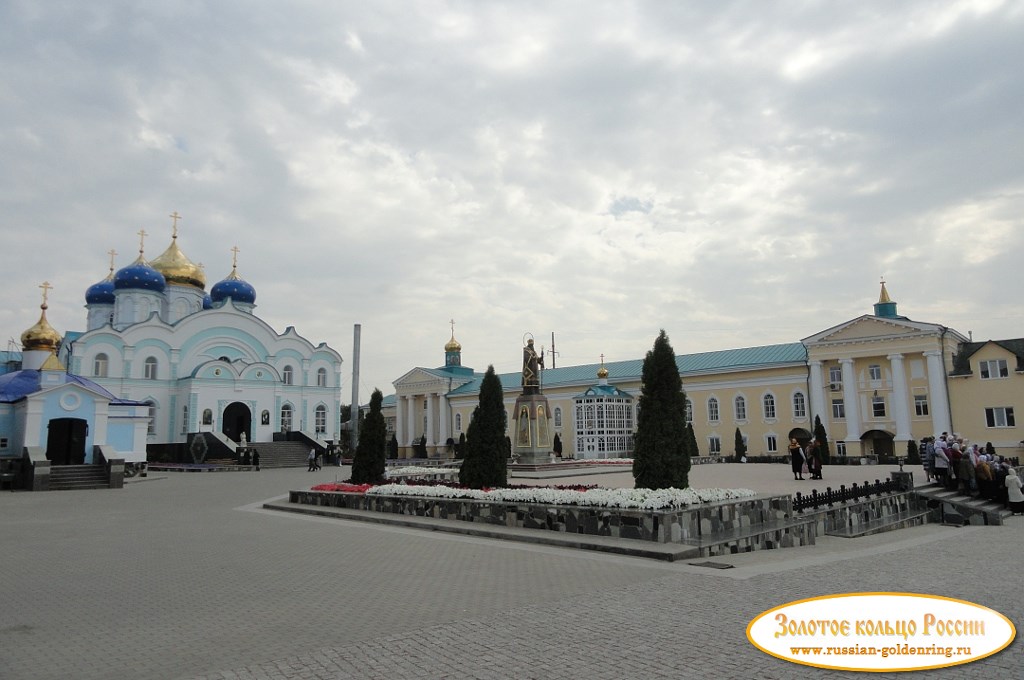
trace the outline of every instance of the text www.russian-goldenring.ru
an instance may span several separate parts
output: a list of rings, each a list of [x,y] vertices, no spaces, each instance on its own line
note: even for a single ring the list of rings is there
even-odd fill
[[[917,646],[903,645],[874,647],[870,646],[853,645],[855,646],[821,647],[789,647],[792,656],[817,656],[821,655],[832,656],[880,656],[884,658],[891,656],[942,656],[949,658],[956,656],[971,656],[971,647]]]

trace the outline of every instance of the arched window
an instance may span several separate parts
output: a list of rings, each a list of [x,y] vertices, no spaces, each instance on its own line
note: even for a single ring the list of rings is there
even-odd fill
[[[554,427],[562,427],[562,411],[560,407],[555,407],[554,412]]]
[[[736,420],[741,421],[747,418],[745,397],[741,396],[736,396],[734,400],[735,416]]]
[[[319,368],[317,372],[317,387],[327,387],[327,370],[324,368]]]
[[[707,403],[708,409],[708,420],[711,422],[719,422],[719,404],[716,397],[709,398]]]
[[[293,410],[291,404],[284,404],[281,408],[281,430],[285,432],[292,430],[292,420]]]
[[[794,418],[806,418],[806,403],[804,394],[801,392],[796,392],[793,396],[793,412]]]
[[[144,364],[144,378],[148,380],[157,380],[157,375],[158,364],[156,357],[146,357]]]
[[[687,399],[685,403],[685,420],[686,424],[692,424],[693,420],[693,404],[691,400]]]
[[[94,359],[93,373],[94,377],[104,378],[108,377],[108,355],[104,353],[98,353]]]
[[[327,413],[325,405],[318,405],[315,410],[315,428],[317,434],[322,434],[326,432]]]
[[[211,409],[204,409],[202,416],[202,425],[212,425],[213,418]]]
[[[775,400],[773,394],[766,394],[763,398],[763,407],[764,417],[767,419],[773,419],[776,417]]]
[[[455,413],[455,430],[460,433],[462,429],[462,417],[460,413]]]
[[[282,372],[282,378],[283,384],[288,385],[293,385],[293,370],[290,365],[286,365]]]

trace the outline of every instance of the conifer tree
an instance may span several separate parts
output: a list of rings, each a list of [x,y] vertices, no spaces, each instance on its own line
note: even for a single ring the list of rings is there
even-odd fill
[[[736,460],[738,461],[746,455],[747,447],[740,430],[737,426],[735,433],[734,443],[735,455]]]
[[[692,423],[688,423],[686,428],[687,442],[687,450],[688,456],[692,459],[694,457],[699,457],[700,453]]]
[[[830,456],[830,451],[827,433],[821,421],[820,416],[815,416],[814,435],[814,439],[819,443],[819,453],[823,464],[829,462]]]
[[[507,457],[505,432],[507,421],[507,417],[503,401],[503,393],[500,381],[494,371],[493,366],[489,366],[481,384],[479,402],[473,413],[466,435],[463,459],[459,477],[462,485],[472,488],[494,488],[507,486]]]
[[[685,398],[674,352],[665,331],[661,330],[652,349],[646,355],[642,370],[642,381],[632,470],[636,488],[688,488],[688,473],[691,465],[687,442]]]
[[[380,483],[384,478],[387,443],[386,434],[386,425],[382,412],[383,395],[379,389],[375,389],[372,394],[370,402],[370,412],[361,423],[356,451],[354,455],[352,474],[352,480],[354,484]]]

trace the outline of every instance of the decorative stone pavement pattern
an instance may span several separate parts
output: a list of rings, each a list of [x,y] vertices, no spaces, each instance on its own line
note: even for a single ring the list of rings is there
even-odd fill
[[[882,545],[870,539],[830,539],[829,546],[714,558],[739,567],[723,571],[576,551],[240,509],[304,484],[334,480],[336,468],[316,473],[287,470],[235,475],[173,475],[130,482],[123,490],[0,494],[2,599],[0,606],[0,674],[5,680],[123,678],[397,678],[784,678],[865,677],[795,665],[758,652],[745,638],[745,625],[758,613],[788,601],[830,593],[883,590],[939,593],[997,608],[1021,626],[1024,596],[1018,581],[1024,521],[1014,517],[1003,527],[923,527]],[[1001,654],[969,665],[918,673],[914,677],[969,678],[1016,678],[1024,667],[1024,646],[1018,641]]]

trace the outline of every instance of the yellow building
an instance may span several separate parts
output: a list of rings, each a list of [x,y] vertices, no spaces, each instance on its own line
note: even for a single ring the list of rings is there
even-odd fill
[[[908,442],[944,432],[955,432],[980,443],[991,441],[1001,455],[1020,456],[1022,434],[1015,425],[1014,409],[1024,396],[1024,340],[973,343],[953,329],[900,316],[883,283],[874,311],[796,342],[676,356],[687,400],[687,416],[693,426],[701,455],[732,455],[737,429],[746,442],[748,456],[784,454],[789,438],[809,439],[819,416],[831,443],[833,456],[905,456]],[[629,454],[622,431],[635,427],[643,359],[544,370],[543,387],[566,458],[609,458]],[[414,368],[394,382],[395,394],[385,400],[385,416],[398,441],[400,457],[413,457],[412,443],[424,440],[430,457],[449,457],[448,439],[456,443],[465,432],[477,403],[481,374],[461,365],[461,346],[453,336],[445,348],[445,365],[439,368]],[[499,375],[511,426],[513,405],[520,390],[520,373]]]

